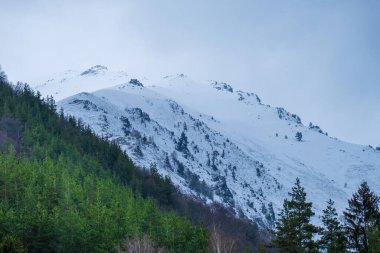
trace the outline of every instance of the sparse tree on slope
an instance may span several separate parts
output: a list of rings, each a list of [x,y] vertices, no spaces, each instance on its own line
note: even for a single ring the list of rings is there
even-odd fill
[[[185,153],[183,154],[187,155],[189,154],[188,145],[188,141],[187,137],[183,131],[178,141],[176,146],[176,150],[178,150],[180,152]]]
[[[350,246],[360,253],[366,253],[370,252],[369,237],[369,232],[377,226],[379,226],[380,220],[379,205],[380,199],[375,193],[371,191],[367,183],[363,182],[360,186],[358,191],[354,193],[352,197],[348,202],[349,206],[344,213],[346,224],[346,228],[350,242]]]
[[[296,182],[289,194],[290,200],[284,199],[283,209],[279,216],[276,229],[276,238],[273,243],[275,247],[279,249],[281,252],[292,253],[317,252],[318,244],[313,240],[313,236],[318,232],[318,228],[310,223],[310,219],[314,214],[311,208],[313,203],[309,202],[306,202],[306,194],[304,189],[300,184],[300,180],[297,178]]]
[[[338,219],[338,215],[334,206],[334,202],[330,199],[327,203],[327,207],[323,212],[322,220],[324,227],[321,232],[321,236],[320,243],[321,247],[327,251],[327,253],[343,253],[347,252],[347,240],[345,236],[344,227],[340,223]]]
[[[297,132],[295,136],[297,140],[298,141],[302,141],[303,136],[301,132]]]
[[[2,69],[0,64],[0,81],[7,81],[7,77],[4,71]]]

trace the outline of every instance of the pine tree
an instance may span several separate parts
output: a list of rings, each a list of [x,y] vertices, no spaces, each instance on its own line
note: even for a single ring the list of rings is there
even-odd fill
[[[139,145],[137,145],[134,150],[134,154],[139,157],[143,157],[143,153]]]
[[[0,64],[0,81],[2,81],[6,82],[7,81],[7,77],[4,71],[2,69]]]
[[[367,183],[363,182],[360,186],[357,192],[353,194],[352,198],[348,202],[349,205],[344,214],[346,224],[346,228],[348,235],[350,244],[357,252],[362,253],[369,253],[369,243],[368,241],[369,231],[374,228],[380,224],[380,218],[379,205],[380,199],[375,193],[371,191]]]
[[[306,193],[304,189],[300,184],[300,181],[297,177],[295,185],[292,188],[292,190],[289,194],[290,200],[286,199],[284,200],[283,209],[280,214],[276,226],[276,238],[273,243],[281,252],[292,253],[317,252],[318,244],[313,240],[313,236],[318,232],[318,228],[310,223],[310,219],[314,214],[311,208],[313,203],[309,202],[306,202]]]
[[[338,219],[338,215],[334,206],[334,202],[330,199],[327,203],[327,207],[323,212],[322,220],[324,227],[321,233],[320,245],[325,249],[327,253],[343,253],[347,252],[347,240],[345,236],[344,227],[340,223]]]
[[[5,235],[0,243],[0,252],[9,253],[25,253],[26,251],[26,250],[19,239],[11,235]]]
[[[369,236],[369,240],[368,238],[369,244],[369,253],[376,253],[380,252],[380,226],[373,227],[375,228],[370,229]]]
[[[295,136],[297,140],[297,141],[301,141],[303,137],[302,133],[301,132],[297,132]]]
[[[183,131],[176,146],[176,149],[180,152],[185,153],[183,154],[187,155],[189,154],[188,145],[188,141],[187,137]]]

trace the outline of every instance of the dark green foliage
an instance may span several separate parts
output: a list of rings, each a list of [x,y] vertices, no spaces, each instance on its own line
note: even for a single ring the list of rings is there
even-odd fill
[[[178,174],[182,177],[185,177],[185,169],[186,169],[183,163],[174,158],[174,162],[177,166],[177,170]]]
[[[188,149],[188,141],[187,137],[184,132],[182,132],[180,137],[177,143],[175,148],[180,152],[182,152],[186,156],[190,153]]]
[[[177,166],[177,171],[180,176],[185,179],[191,189],[203,196],[210,198],[208,199],[213,199],[213,193],[212,189],[203,181],[204,180],[200,181],[200,176],[192,172],[184,166],[182,162],[179,161],[175,158],[173,158],[174,162]]]
[[[5,81],[3,82],[7,81],[7,77],[4,71],[2,69],[0,64],[0,81]]]
[[[15,148],[16,152],[20,151],[21,144],[22,126],[20,121],[5,116],[0,119],[0,151],[5,151],[8,149],[9,145],[11,145]]]
[[[220,176],[216,185],[215,193],[223,199],[223,201],[231,206],[234,206],[234,200],[233,195],[229,188],[228,187],[225,177]]]
[[[141,235],[146,234],[161,246],[165,246],[172,252],[205,252],[207,248],[208,236],[204,229],[193,227],[190,222],[171,213],[164,214],[155,207],[152,201],[134,195],[131,190],[115,183],[109,173],[97,171],[86,171],[83,165],[86,161],[74,164],[68,159],[62,156],[55,162],[48,158],[41,162],[32,162],[27,159],[17,158],[13,155],[0,155],[0,173],[2,180],[0,186],[3,190],[0,196],[0,239],[9,234],[21,240],[29,252],[113,252],[125,235]],[[94,168],[99,166],[93,163]]]
[[[296,140],[298,141],[302,141],[303,136],[301,132],[297,132],[295,136]]]
[[[285,199],[283,209],[280,214],[277,222],[276,237],[270,246],[276,248],[281,252],[290,253],[294,253],[319,252],[318,249],[322,249],[325,253],[345,253],[349,252],[368,253],[380,253],[380,215],[379,208],[380,198],[373,192],[369,188],[367,183],[363,182],[358,190],[348,202],[349,206],[343,214],[345,219],[345,226],[341,225],[338,219],[338,215],[334,206],[334,202],[330,199],[327,203],[327,207],[323,211],[322,222],[324,227],[320,229],[310,224],[310,219],[314,214],[311,209],[312,203],[306,202],[306,194],[301,186],[298,177],[296,183],[290,194],[291,200]],[[313,235],[319,232],[321,236],[318,242],[313,241]]]
[[[360,186],[357,192],[353,194],[352,198],[348,202],[348,207],[344,212],[344,216],[346,223],[346,229],[349,239],[351,245],[350,246],[360,253],[368,253],[370,249],[369,242],[368,243],[370,230],[380,225],[380,219],[379,206],[380,198],[373,192],[369,188],[368,184],[364,181]]]
[[[338,219],[338,215],[334,206],[334,202],[330,199],[327,203],[327,207],[323,212],[322,221],[324,226],[321,232],[321,237],[320,242],[321,248],[326,250],[329,253],[343,253],[347,252],[347,240],[345,234],[344,227],[340,223]]]
[[[260,168],[257,167],[256,170],[256,175],[257,177],[261,177],[261,172]]]
[[[13,252],[21,252],[25,248],[29,252],[113,252],[125,236],[141,235],[146,234],[160,246],[164,246],[171,252],[206,252],[208,247],[208,232],[203,228],[193,226],[190,221],[171,212],[164,213],[157,208],[155,203],[170,207],[175,189],[168,178],[163,178],[155,171],[147,172],[137,169],[132,162],[118,146],[94,135],[88,127],[71,117],[64,117],[63,113],[57,114],[54,101],[51,97],[43,100],[26,86],[20,84],[13,89],[7,83],[0,83],[0,137],[0,144],[12,145],[8,152],[5,148],[0,155],[0,239],[2,252],[12,247]]]
[[[131,124],[127,117],[123,116],[120,119],[123,125],[122,129],[126,137],[127,136],[131,133]]]
[[[291,198],[290,200],[284,199],[283,209],[280,214],[276,226],[276,238],[273,242],[274,246],[282,252],[291,253],[317,252],[317,243],[313,240],[313,236],[318,232],[318,228],[310,223],[310,218],[315,214],[311,209],[312,203],[306,201],[306,194],[303,187],[300,184],[300,180],[297,178],[296,182],[289,194]]]
[[[17,238],[11,235],[4,235],[0,243],[0,252],[3,253],[26,253],[26,250],[21,241]]]
[[[372,228],[370,228],[369,233],[368,239],[369,243],[369,253],[376,253],[380,252],[380,226],[376,226]]]
[[[167,154],[166,154],[165,158],[165,162],[164,163],[166,168],[171,169],[172,171],[172,166],[170,162],[170,160]]]
[[[189,171],[189,175],[190,179],[189,184],[190,189],[191,189],[200,194],[209,198],[209,199],[213,199],[213,193],[211,188],[202,180],[201,182],[199,176]]]
[[[166,206],[171,206],[173,200],[172,195],[174,194],[172,189],[174,188],[174,187],[172,183],[169,178],[169,177],[162,178],[161,176],[154,165],[152,165],[150,169],[150,175],[144,180],[141,191],[142,192],[144,196],[156,196],[156,199],[161,205]],[[150,185],[156,185],[156,187],[150,187]]]
[[[134,154],[138,157],[142,158],[143,157],[143,153],[139,145],[137,145],[134,150]]]
[[[131,111],[133,114],[139,118],[141,123],[150,122],[150,116],[145,112],[143,112],[141,108],[133,108]]]
[[[257,248],[257,253],[266,253],[266,251],[265,246],[262,245]],[[246,252],[250,252],[248,249]]]
[[[0,82],[0,122],[10,119],[17,127],[21,127],[21,138],[16,138],[12,131],[0,129],[0,147],[4,139],[8,140],[4,145],[5,153],[9,144],[15,147],[11,152],[16,154],[27,166],[30,162],[32,168],[38,172],[38,167],[46,171],[44,163],[49,160],[53,167],[60,165],[60,169],[72,177],[76,184],[82,187],[87,176],[100,181],[110,182],[124,191],[130,191],[133,197],[167,212],[178,220],[178,224],[169,224],[165,228],[160,219],[150,219],[152,226],[142,225],[141,231],[149,235],[152,240],[170,250],[174,251],[178,245],[197,245],[196,251],[207,251],[207,233],[204,229],[193,227],[187,220],[176,216],[181,215],[189,217],[192,224],[210,227],[214,222],[218,223],[226,235],[236,240],[237,249],[252,248],[261,240],[257,226],[248,220],[236,218],[232,212],[220,206],[210,208],[179,193],[168,178],[163,178],[157,173],[137,168],[126,154],[116,143],[108,141],[95,135],[87,125],[71,116],[65,116],[62,110],[57,114],[53,98],[42,99],[40,94],[32,92],[25,84],[19,84],[12,88],[7,82]],[[82,243],[85,250],[89,247],[90,239],[96,243],[98,249],[117,244],[126,234],[115,234],[115,227],[111,208],[101,209],[107,220],[107,224],[93,218],[99,216],[83,217],[86,207],[79,199],[84,193],[70,187],[77,193],[64,196],[68,203],[73,203],[75,208],[62,210],[53,214],[62,216],[59,225],[53,221],[58,220],[56,216],[52,217],[52,211],[62,203],[61,195],[57,196],[63,186],[57,181],[46,193],[50,197],[43,195],[32,195],[38,199],[51,198],[46,210],[45,205],[37,205],[38,201],[34,201],[27,224],[34,229],[19,237],[5,230],[2,235],[10,235],[19,240],[26,246],[24,240],[28,241],[28,249],[45,247],[41,252],[57,251],[61,252],[75,244]],[[9,220],[2,217],[15,215],[15,210],[19,207],[13,207],[5,212],[0,213],[0,222],[4,222],[4,227],[13,227],[19,229],[21,225],[10,226]],[[87,232],[91,219],[91,226],[112,232],[103,233]],[[92,201],[96,195],[96,183],[87,189],[90,193],[88,201]],[[0,183],[7,194],[9,182],[0,177]],[[56,235],[58,231],[64,243],[59,244],[64,248],[57,248]],[[170,230],[178,233],[171,238],[163,238],[161,234],[170,235]],[[100,207],[109,205],[100,198],[97,203]],[[39,176],[38,186],[44,184],[45,176]],[[154,213],[158,213],[160,217],[170,217],[155,209]],[[58,177],[58,175],[50,175],[50,180]],[[84,174],[76,175],[76,171],[82,171]],[[131,206],[138,205],[132,199]],[[70,251],[79,250],[84,253],[79,247]],[[141,212],[137,211],[135,215],[140,216]],[[195,237],[189,240],[190,233]],[[126,235],[135,233],[135,229]],[[106,189],[103,194],[110,194]],[[52,235],[51,230],[56,230]],[[182,252],[187,252],[182,247]],[[173,161],[173,167],[177,164]]]

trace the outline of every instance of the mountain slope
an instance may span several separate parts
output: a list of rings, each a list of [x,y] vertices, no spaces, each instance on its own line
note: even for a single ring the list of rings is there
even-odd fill
[[[300,178],[314,204],[315,212],[320,213],[327,199],[332,198],[336,202],[338,211],[345,207],[347,198],[362,180],[366,180],[376,192],[380,192],[380,187],[377,183],[380,179],[380,153],[368,147],[346,143],[327,136],[319,127],[312,125],[304,126],[297,115],[291,114],[282,108],[275,108],[262,104],[258,96],[251,92],[237,91],[230,85],[214,81],[198,82],[190,79],[183,74],[165,77],[159,80],[132,79],[124,73],[115,73],[102,66],[96,66],[82,72],[67,72],[62,76],[34,86],[44,95],[53,95],[65,112],[80,118],[97,133],[117,142],[133,159],[139,166],[147,168],[154,164],[162,175],[168,175],[183,192],[193,195],[207,203],[214,201],[219,202],[250,218],[259,220],[269,227],[273,223],[274,217],[296,177]],[[298,142],[295,137],[296,132],[302,132],[303,140]]]
[[[57,114],[51,100],[41,100],[28,87],[12,86],[0,79],[0,252],[116,252],[123,240],[130,236],[136,238],[146,235],[157,245],[165,248],[170,252],[208,252],[209,244],[209,234],[205,227],[194,226],[189,219],[172,212],[160,210],[158,205],[165,205],[176,193],[168,180],[164,180],[155,173],[144,173],[136,167],[118,146],[96,136],[89,129],[78,123],[71,117],[66,118]]]

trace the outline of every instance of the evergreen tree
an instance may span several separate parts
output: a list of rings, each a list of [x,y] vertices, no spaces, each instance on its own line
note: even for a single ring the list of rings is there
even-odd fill
[[[309,202],[306,202],[306,193],[304,189],[300,184],[299,178],[297,178],[295,184],[292,188],[292,190],[289,194],[290,200],[286,199],[284,200],[283,209],[280,214],[276,226],[276,238],[273,243],[281,252],[292,253],[317,252],[318,244],[313,240],[313,236],[318,232],[318,228],[310,223],[310,219],[314,214],[311,208],[313,203]]]
[[[301,132],[297,132],[295,136],[295,138],[298,140],[296,141],[301,141],[303,137],[302,133]]]
[[[380,252],[380,226],[373,227],[375,228],[370,229],[369,236],[369,240],[368,238],[369,244],[369,253],[376,253]]]
[[[176,149],[180,152],[184,153],[185,155],[189,154],[188,145],[188,141],[187,137],[184,132],[182,132],[180,137],[176,146]]]
[[[170,252],[208,252],[209,233],[205,229],[191,224],[208,226],[217,220],[226,236],[240,239],[237,248],[253,248],[261,239],[257,225],[245,219],[239,219],[229,210],[221,206],[215,205],[211,208],[190,198],[185,198],[172,184],[169,179],[139,168],[116,143],[94,133],[89,126],[72,116],[57,112],[54,101],[50,98],[43,98],[39,92],[35,92],[25,84],[19,83],[15,86],[0,79],[0,125],[10,119],[13,123],[6,131],[0,130],[7,141],[6,146],[0,137],[0,249],[6,249],[15,245],[19,248],[31,252],[115,252],[115,247],[127,236],[133,237],[146,235],[158,245],[165,248]],[[164,212],[157,210],[147,212],[147,205],[157,204]],[[13,152],[7,151],[8,140],[14,147]],[[12,153],[17,156],[9,159],[1,155]],[[181,163],[184,176],[188,175],[188,169]],[[173,168],[181,165],[173,156]],[[155,214],[155,220],[151,220],[151,214]],[[144,121],[150,118],[144,116]]]
[[[191,221],[184,217],[185,211],[180,212],[179,208],[185,209],[188,205],[204,214],[207,209],[182,199],[169,179],[161,177],[155,170],[151,173],[137,168],[115,142],[110,142],[95,135],[90,128],[74,118],[57,112],[54,101],[51,97],[43,98],[21,83],[14,87],[0,79],[0,147],[5,139],[9,148],[1,146],[0,155],[0,252],[28,252],[32,253],[49,252],[102,252],[115,252],[116,248],[126,236],[147,236],[161,247],[165,247],[170,252],[184,253],[189,252],[207,252],[209,235],[205,228],[192,225]],[[161,211],[158,206],[166,211]]]
[[[4,71],[2,69],[0,64],[0,81],[5,81],[3,82],[7,81],[7,77]]]
[[[143,157],[143,153],[139,145],[137,145],[134,150],[134,154],[139,157]]]
[[[350,246],[360,253],[366,253],[370,252],[368,238],[370,229],[373,229],[380,224],[380,220],[379,205],[380,199],[375,193],[371,191],[367,183],[363,182],[360,186],[357,192],[353,194],[352,198],[348,202],[349,205],[344,214],[346,224],[346,228],[349,238]]]
[[[26,253],[26,250],[20,241],[16,238],[10,235],[6,235],[2,240],[0,243],[0,252],[3,253]]]
[[[323,212],[322,220],[324,227],[321,232],[321,236],[320,243],[321,247],[326,250],[327,253],[343,253],[347,252],[347,240],[345,236],[344,227],[340,223],[338,219],[338,215],[334,206],[334,202],[330,199],[327,203],[327,207]]]

